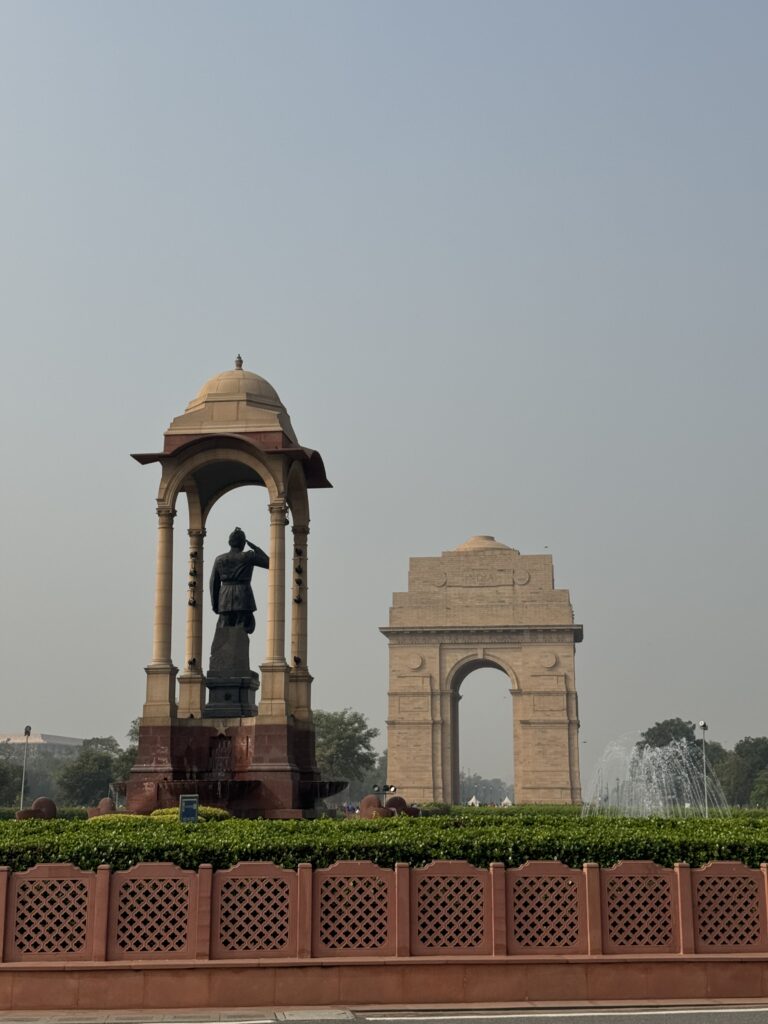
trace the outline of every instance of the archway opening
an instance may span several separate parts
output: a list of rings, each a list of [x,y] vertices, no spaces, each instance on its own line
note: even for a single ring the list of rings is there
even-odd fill
[[[463,804],[476,800],[481,804],[502,804],[505,799],[514,800],[513,699],[510,692],[513,684],[504,670],[490,662],[474,662],[454,683],[453,688],[457,699],[454,723],[454,743],[459,755],[453,759],[453,783],[454,799]]]

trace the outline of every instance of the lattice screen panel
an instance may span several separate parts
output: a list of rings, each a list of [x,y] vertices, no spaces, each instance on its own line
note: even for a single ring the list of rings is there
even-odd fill
[[[652,947],[669,945],[673,939],[671,887],[666,877],[621,875],[609,879],[607,886],[607,907],[608,939],[613,945],[621,947],[634,947],[641,946]]]
[[[319,896],[320,900],[319,937],[320,943],[328,949],[374,949],[382,947],[387,943],[389,918],[388,909],[388,884],[383,879],[361,876],[348,877],[340,876],[326,878],[320,883]]]
[[[142,954],[165,954],[183,951],[187,945],[189,928],[190,898],[189,887],[186,881],[176,878],[137,878],[124,881],[119,888],[116,931],[116,945],[123,953]]]
[[[282,950],[289,944],[290,904],[290,887],[285,879],[267,877],[259,878],[231,878],[224,882],[221,889],[219,919],[219,942],[222,949],[234,952]]]
[[[433,948],[449,947],[463,949],[480,946],[484,941],[485,897],[485,886],[480,878],[472,876],[435,876],[420,877],[417,892],[417,939],[422,946]]]
[[[713,947],[722,946],[753,946],[761,943],[760,904],[757,881],[752,877],[722,876],[710,875],[698,879],[696,886],[696,905],[697,939],[700,944]]]
[[[21,882],[17,885],[13,939],[16,954],[25,955],[61,955],[84,953],[87,943],[89,887],[85,881],[74,879],[39,879]]]
[[[512,892],[512,941],[522,947],[568,947],[576,945],[580,939],[579,924],[579,902],[578,887],[573,879],[565,877],[519,877],[514,880]]]

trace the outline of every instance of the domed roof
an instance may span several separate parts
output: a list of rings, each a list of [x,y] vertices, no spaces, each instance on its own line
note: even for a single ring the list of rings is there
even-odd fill
[[[233,369],[218,374],[206,382],[186,408],[184,414],[175,418],[165,435],[200,433],[254,432],[271,434],[282,432],[290,445],[299,445],[288,415],[276,391],[268,381],[253,372],[244,370],[242,357],[238,355]]]
[[[512,550],[509,546],[501,542],[495,540],[494,536],[486,535],[476,535],[454,549],[454,551],[466,551],[489,550],[495,549]]]
[[[243,396],[248,395],[252,399],[261,399],[277,405],[282,405],[278,394],[269,382],[255,373],[242,369],[242,358],[238,355],[235,369],[222,372],[206,382],[189,405],[188,410],[199,405],[212,395]]]

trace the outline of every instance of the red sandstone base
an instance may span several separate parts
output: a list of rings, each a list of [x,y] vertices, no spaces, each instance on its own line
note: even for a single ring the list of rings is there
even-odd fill
[[[220,807],[239,817],[297,818],[314,815],[317,801],[329,793],[328,784],[321,783],[315,762],[314,729],[312,723],[273,724],[255,717],[238,719],[188,719],[162,725],[140,724],[138,754],[127,785],[127,808],[130,813],[147,814],[158,808],[178,806],[179,795],[197,793],[203,805]]]
[[[558,1003],[601,1002],[607,1004],[681,1001],[734,1000],[768,1001],[768,956],[699,956],[624,957],[435,958],[404,961],[389,959],[373,962],[369,960],[258,961],[186,963],[68,964],[60,967],[16,964],[0,966],[0,1010],[105,1010],[177,1008],[430,1005]]]

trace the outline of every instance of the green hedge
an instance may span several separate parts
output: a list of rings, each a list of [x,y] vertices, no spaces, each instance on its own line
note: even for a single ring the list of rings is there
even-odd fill
[[[169,861],[190,869],[207,862],[220,869],[242,860],[267,860],[291,868],[302,862],[326,867],[337,860],[364,859],[388,867],[401,860],[416,866],[438,859],[463,859],[481,867],[498,860],[514,867],[529,859],[556,859],[575,867],[592,860],[607,867],[623,859],[649,859],[666,866],[683,859],[695,867],[714,859],[734,859],[755,866],[768,859],[768,815],[743,814],[723,819],[584,819],[559,812],[521,809],[513,813],[473,813],[416,819],[403,817],[371,820],[266,821],[228,820],[185,825],[160,819],[109,816],[106,820],[0,822],[0,862],[18,871],[43,862],[70,862],[89,870],[105,862],[120,870],[142,861]]]
[[[82,820],[87,819],[87,809],[84,807],[60,807],[57,811],[58,817],[67,820]],[[15,820],[15,814],[19,807],[0,807],[0,821],[9,820]],[[26,802],[27,807],[31,806],[31,802]]]
[[[198,808],[198,820],[202,821],[221,820],[226,820],[231,818],[230,812],[217,807],[201,805]],[[180,811],[179,807],[172,807],[156,810],[151,812],[149,817],[168,821],[180,821]]]

